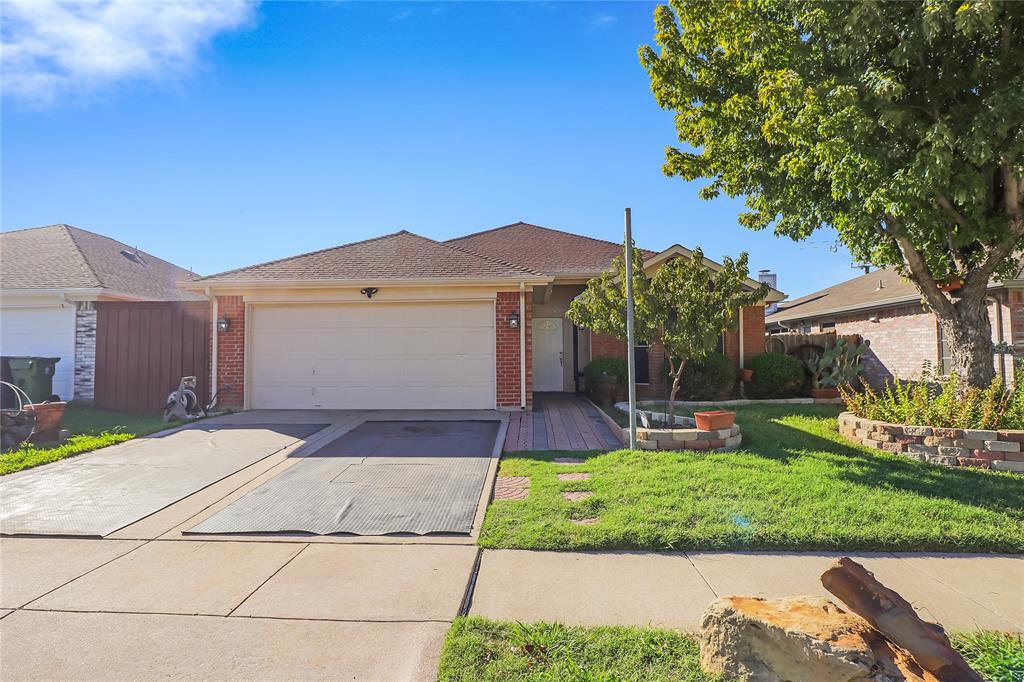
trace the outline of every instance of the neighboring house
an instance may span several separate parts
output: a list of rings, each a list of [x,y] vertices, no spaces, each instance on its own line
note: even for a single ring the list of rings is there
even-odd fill
[[[866,379],[877,385],[893,378],[909,379],[919,375],[926,360],[945,374],[950,366],[950,355],[937,318],[923,307],[920,294],[911,282],[902,278],[892,267],[871,272],[814,293],[781,304],[766,320],[770,332],[784,332],[857,334],[870,341],[870,348],[864,359]],[[1024,267],[1014,279],[992,282],[989,288],[989,311],[995,343],[1005,342],[1013,346],[1018,354],[1024,354]],[[993,358],[996,370],[1008,383],[1012,378],[1013,367],[1010,356],[998,354]]]
[[[95,303],[106,301],[174,301],[205,300],[200,294],[180,289],[177,284],[191,278],[191,272],[103,235],[62,224],[0,233],[0,353],[4,356],[40,356],[61,358],[55,368],[53,391],[63,399],[93,400],[95,381],[97,316]]]
[[[575,328],[565,317],[566,308],[590,278],[609,269],[622,245],[523,223],[517,223],[441,243],[406,231],[197,279],[187,286],[210,296],[218,328],[212,349],[213,379],[222,404],[250,408],[375,408],[510,409],[531,407],[533,391],[575,391],[577,375],[592,358],[626,355],[625,343]],[[742,330],[723,335],[723,348],[739,365],[764,350],[764,308],[756,306],[744,309]],[[659,395],[664,385],[661,349],[640,346],[636,351],[648,395]],[[647,269],[654,269],[671,257],[689,257],[690,251],[675,245],[659,253],[645,252]],[[768,302],[783,300],[784,295],[772,289]]]

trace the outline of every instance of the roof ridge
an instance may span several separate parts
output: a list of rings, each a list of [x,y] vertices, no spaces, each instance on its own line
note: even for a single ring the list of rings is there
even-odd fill
[[[298,258],[320,254],[344,248],[368,243],[403,234],[411,234],[418,237],[420,236],[403,229],[398,231],[379,236],[338,245],[303,253],[253,264],[197,278],[195,281],[201,281],[236,273],[256,268],[279,263]]]
[[[444,247],[471,255],[493,263],[519,270],[530,275],[540,276],[544,276],[543,273],[538,272],[524,266],[481,253],[475,251],[462,246],[458,246],[444,242],[435,242]]]
[[[581,238],[608,245],[621,246],[619,243],[586,235],[529,223],[522,221],[518,221],[513,223],[483,230],[458,237],[446,241],[456,241],[489,233],[504,229],[521,225],[525,226],[574,237]],[[652,253],[658,253],[640,247],[642,251],[648,251]]]
[[[102,288],[105,286],[103,281],[84,253],[81,246],[75,238],[71,231],[72,227],[64,223],[53,226],[46,227],[57,227],[71,243],[79,259],[86,269],[91,275],[98,287]]]

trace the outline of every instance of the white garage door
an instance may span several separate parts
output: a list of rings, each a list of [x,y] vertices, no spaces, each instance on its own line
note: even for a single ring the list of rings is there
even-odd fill
[[[32,308],[5,308],[0,311],[0,356],[36,356],[61,358],[54,368],[53,391],[63,399],[70,400],[73,396],[75,325],[75,310],[70,305],[62,308],[55,306]]]
[[[252,408],[395,409],[489,409],[495,406],[495,357],[494,310],[492,302],[426,303],[369,302],[356,304],[253,306],[250,321],[250,400]]]

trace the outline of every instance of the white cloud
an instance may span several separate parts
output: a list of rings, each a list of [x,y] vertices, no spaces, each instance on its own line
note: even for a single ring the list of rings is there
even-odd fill
[[[0,4],[3,28],[0,34],[0,54],[2,58],[2,83],[5,94],[45,103],[62,94],[87,92],[127,79],[161,80],[180,76],[196,63],[198,52],[218,33],[245,25],[253,20],[256,5],[238,0],[197,0],[185,2],[128,0],[68,3],[51,0],[3,0]]]
[[[617,22],[617,17],[612,15],[603,14],[592,17],[588,25],[591,30],[595,30],[607,27]]]

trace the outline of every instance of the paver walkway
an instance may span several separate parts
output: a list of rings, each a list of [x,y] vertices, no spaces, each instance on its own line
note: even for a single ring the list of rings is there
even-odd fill
[[[547,450],[609,450],[621,448],[622,444],[605,422],[594,405],[585,399],[568,393],[534,393],[533,412],[518,412],[510,414],[504,447],[504,451]]]

